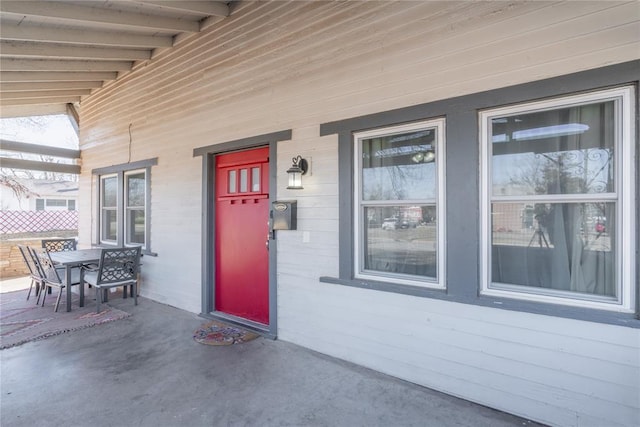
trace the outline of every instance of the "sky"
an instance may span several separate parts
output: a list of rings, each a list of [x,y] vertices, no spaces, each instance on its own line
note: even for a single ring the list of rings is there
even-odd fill
[[[78,149],[78,137],[67,115],[61,115],[40,116],[11,118],[4,118],[0,119],[0,138],[11,141],[32,143],[63,148]]]
[[[79,146],[78,136],[67,115],[57,115],[37,116],[0,119],[0,139],[9,141],[29,143],[77,150]],[[51,173],[46,173],[34,171],[27,175],[24,171],[4,169],[0,172],[23,178],[30,176],[37,178],[44,178],[51,179]],[[7,151],[3,151],[0,143],[0,152],[3,157],[21,158],[27,160],[42,160],[39,155]],[[68,180],[76,180],[77,177],[66,174],[61,174],[60,178]],[[69,159],[55,160],[64,163],[69,163]]]

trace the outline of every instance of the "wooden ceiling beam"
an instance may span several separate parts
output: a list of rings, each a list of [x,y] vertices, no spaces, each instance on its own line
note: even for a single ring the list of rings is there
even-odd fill
[[[33,154],[73,159],[80,159],[80,150],[76,150],[49,146],[39,144],[19,142],[4,139],[0,139],[0,148],[6,151],[10,151]]]
[[[226,17],[230,15],[229,7],[225,2],[213,1],[189,1],[185,0],[179,1],[173,1],[139,0],[143,3],[157,6],[163,8],[213,16]]]
[[[0,68],[4,71],[97,71],[126,71],[132,69],[133,61],[100,61],[66,60],[51,60],[29,59],[7,58],[0,58]]]
[[[73,164],[68,164],[48,162],[36,161],[11,158],[0,157],[0,164],[2,168],[18,169],[23,170],[27,170],[44,171],[61,173],[80,174],[81,166]]]
[[[18,100],[36,98],[63,97],[69,96],[70,97],[76,97],[91,94],[91,89],[71,89],[71,90],[27,91],[22,91],[2,92],[1,96],[3,100]]]
[[[2,82],[0,84],[0,93],[23,91],[61,90],[80,89],[92,89],[101,87],[103,83],[102,81],[70,81],[68,82],[12,82],[8,83]]]
[[[169,36],[153,36],[120,32],[56,28],[50,27],[44,27],[29,25],[18,25],[12,22],[0,22],[0,38],[6,40],[26,41],[60,43],[69,43],[77,45],[86,45],[109,46],[124,48],[148,48],[173,47],[173,37]]]
[[[117,77],[117,72],[87,72],[81,71],[75,72],[53,71],[0,71],[0,81],[5,82],[37,82],[92,81],[100,81],[115,80]]]
[[[40,98],[12,99],[5,99],[0,96],[0,107],[10,106],[29,105],[52,104],[57,104],[78,103],[82,100],[80,96],[63,96],[59,97],[53,96],[52,97]],[[4,117],[4,113],[0,114]]]
[[[49,43],[2,40],[0,40],[0,57],[16,57],[27,58],[34,57],[58,59],[66,58],[71,59],[95,59],[118,60],[131,60],[131,61],[151,59],[151,49],[127,49],[98,46],[94,47],[83,45],[65,45]]]
[[[121,28],[129,27],[180,32],[199,32],[198,22],[126,11],[112,7],[110,8],[85,6],[56,1],[25,1],[3,0],[0,4],[0,11],[6,14],[41,17],[60,22],[90,24]],[[98,6],[103,2],[97,2]]]

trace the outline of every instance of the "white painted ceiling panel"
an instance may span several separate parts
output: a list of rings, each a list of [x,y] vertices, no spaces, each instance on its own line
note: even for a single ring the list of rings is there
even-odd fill
[[[0,116],[7,117],[30,111],[35,115],[41,111],[62,110],[66,104],[75,103],[92,91],[128,72],[138,63],[151,60],[155,50],[172,48],[179,35],[198,32],[222,20],[230,14],[230,2],[205,0],[129,0],[77,1],[73,0],[35,1],[2,0],[0,4]]]

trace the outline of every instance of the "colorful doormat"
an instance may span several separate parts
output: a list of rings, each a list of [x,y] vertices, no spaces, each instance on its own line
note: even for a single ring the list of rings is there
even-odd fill
[[[0,349],[10,348],[24,343],[41,339],[129,317],[130,314],[120,310],[106,306],[102,312],[96,314],[96,307],[90,297],[85,297],[85,307],[78,307],[79,297],[74,294],[72,304],[72,311],[66,313],[65,296],[63,295],[58,312],[54,312],[54,307],[57,296],[55,292],[47,297],[44,307],[36,304],[36,300],[33,291],[30,300],[26,300],[27,290],[6,293],[0,294]]]
[[[214,345],[218,346],[236,344],[240,344],[257,338],[259,334],[242,329],[231,325],[216,321],[212,321],[202,325],[194,332],[193,337],[196,342],[207,345]]]

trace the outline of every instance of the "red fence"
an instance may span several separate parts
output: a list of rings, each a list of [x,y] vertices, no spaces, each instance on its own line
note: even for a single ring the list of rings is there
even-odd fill
[[[30,232],[40,232],[64,230],[78,230],[78,211],[58,210],[60,211],[0,211],[0,233],[5,234],[10,234]]]

